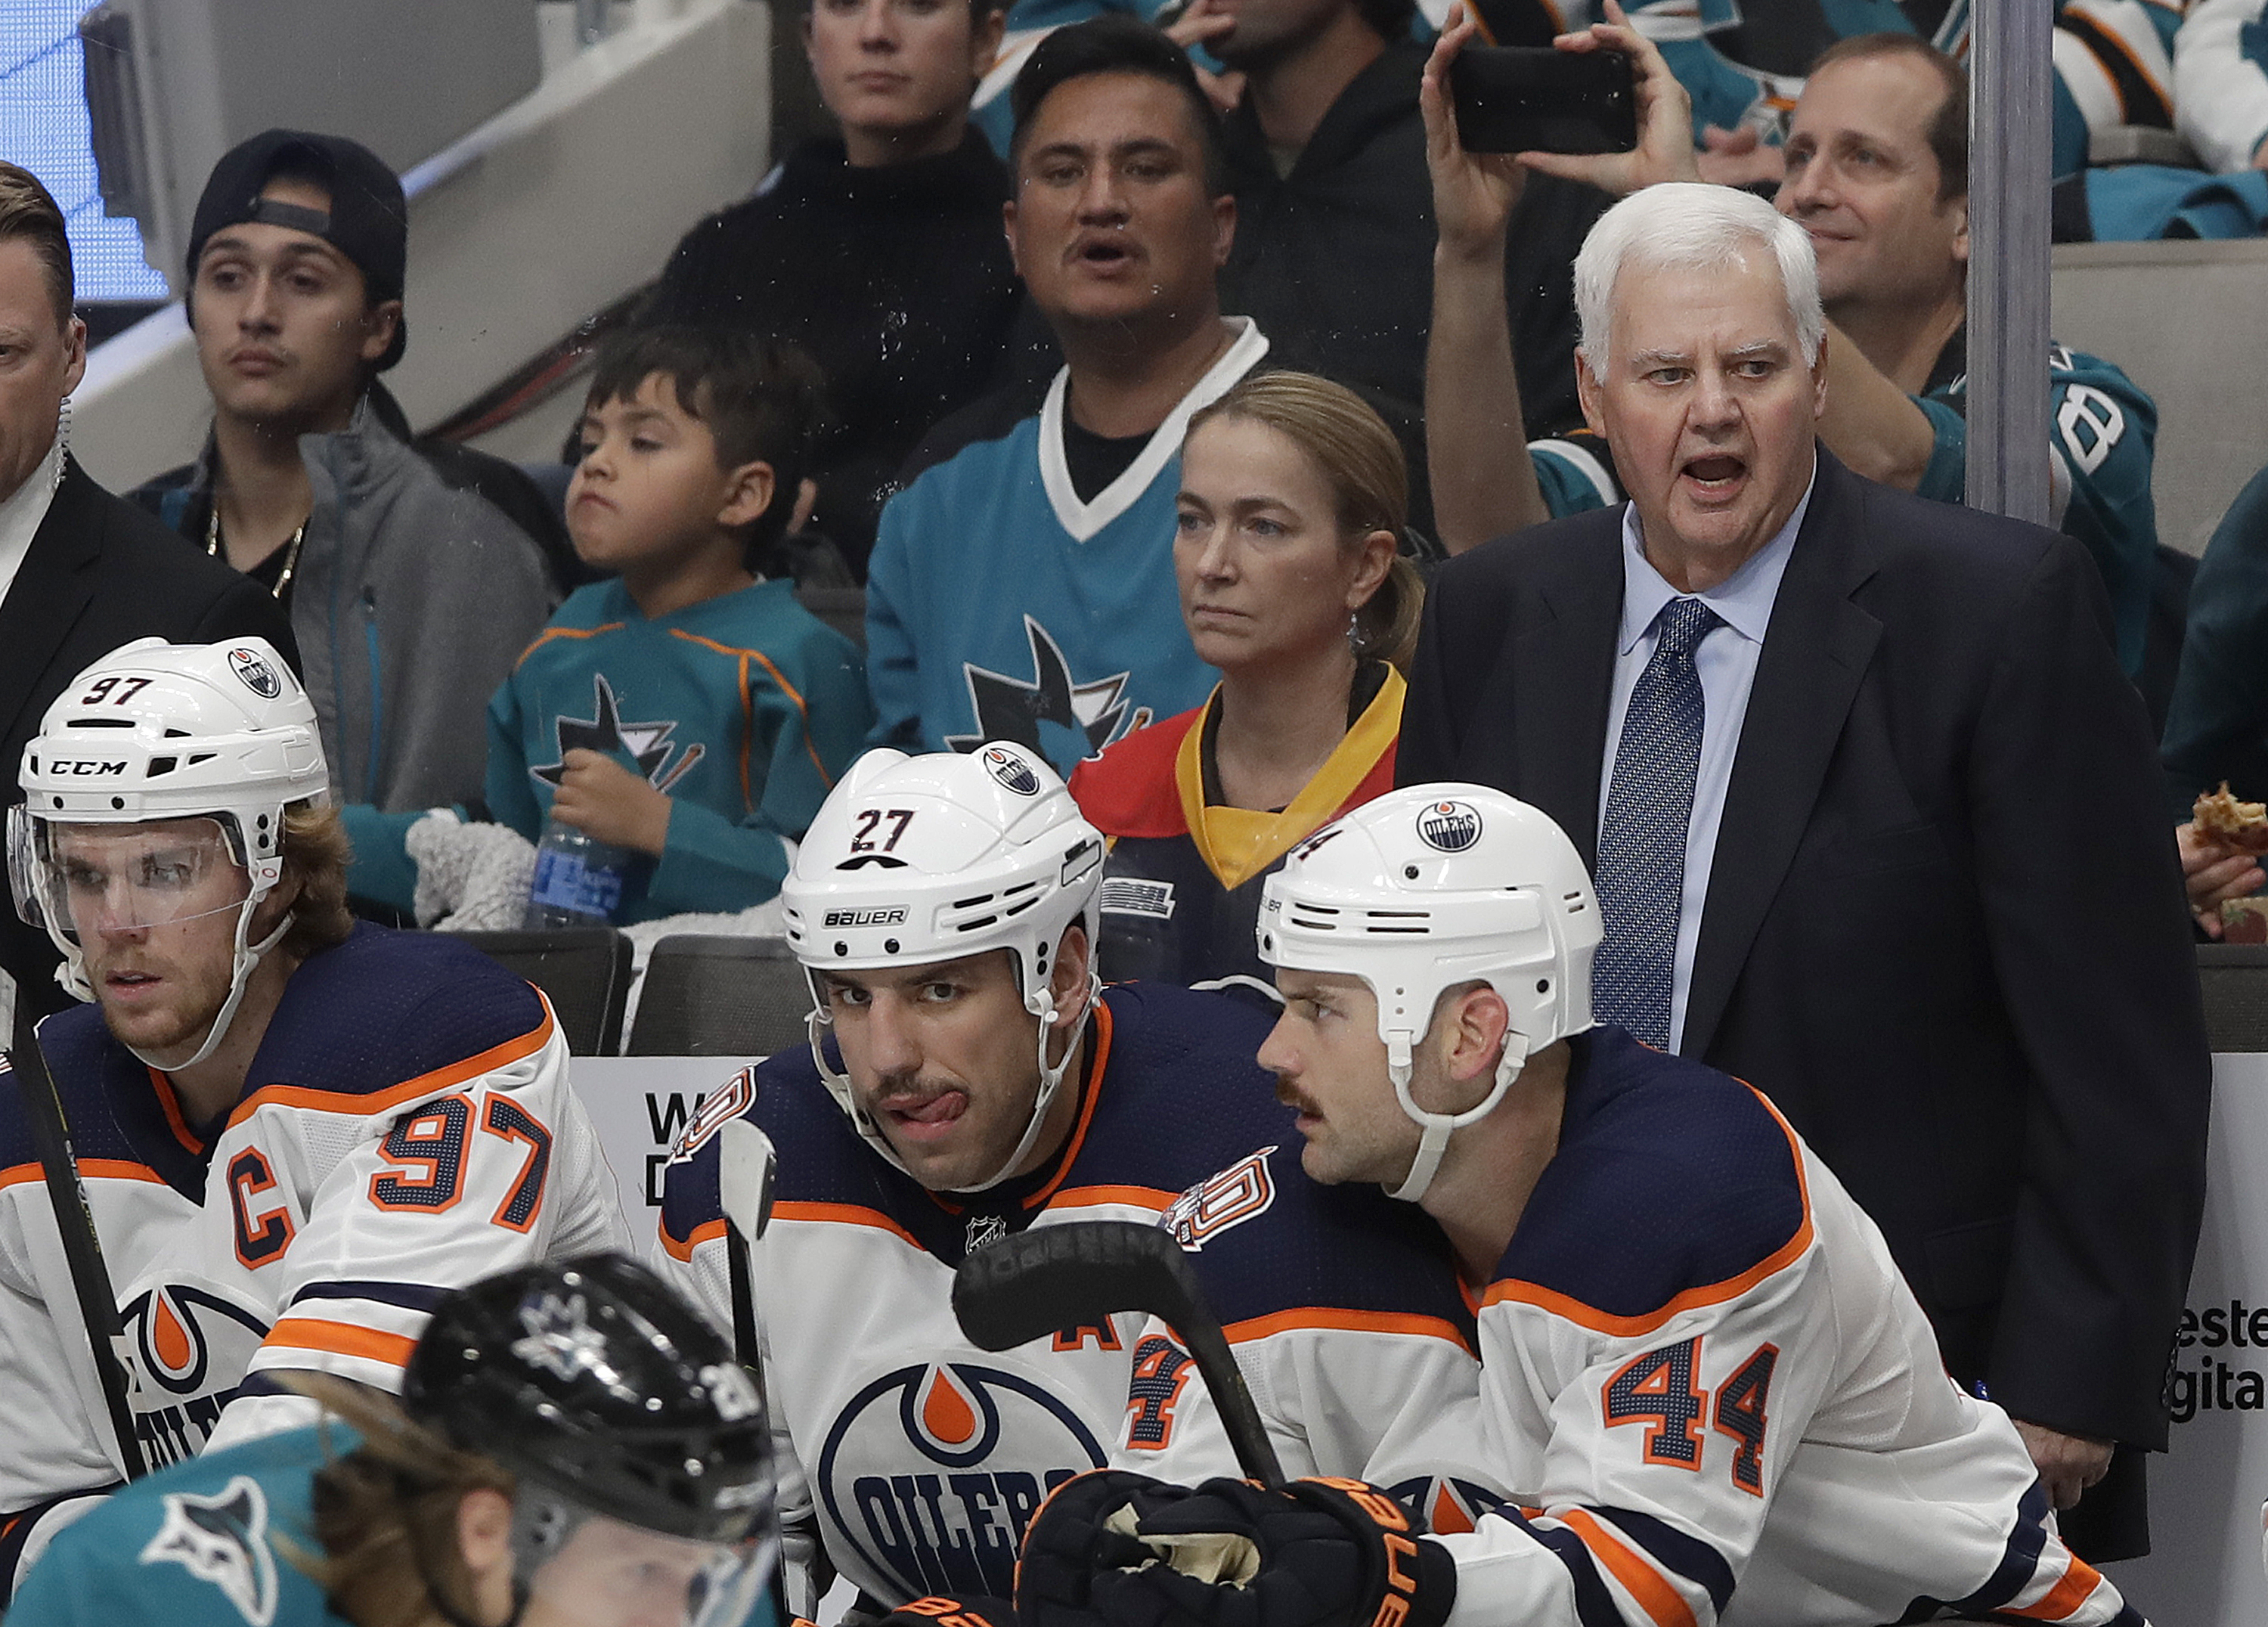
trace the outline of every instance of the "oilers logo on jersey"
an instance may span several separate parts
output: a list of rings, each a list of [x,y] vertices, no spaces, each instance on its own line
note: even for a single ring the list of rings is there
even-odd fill
[[[180,1461],[200,1452],[224,1409],[236,1397],[240,1379],[270,1329],[263,1318],[221,1296],[187,1284],[159,1282],[129,1299],[122,1308],[133,1383],[129,1402],[144,1454],[153,1469]]]
[[[829,1519],[866,1564],[893,1579],[909,1598],[933,1593],[1011,1595],[1022,1533],[1032,1513],[1057,1484],[1105,1462],[1105,1448],[1070,1404],[1033,1378],[999,1366],[958,1361],[895,1368],[859,1388],[833,1421],[815,1461],[816,1491]],[[924,1466],[910,1473],[879,1474],[858,1470],[891,1462]]]
[[[1506,1505],[1507,1499],[1491,1488],[1458,1476],[1423,1475],[1405,1479],[1387,1489],[1396,1500],[1424,1519],[1425,1528],[1435,1535],[1454,1535],[1472,1531],[1484,1514]]]
[[[238,1475],[216,1496],[185,1492],[166,1493],[162,1527],[139,1553],[142,1564],[180,1564],[194,1576],[217,1587],[252,1627],[269,1627],[276,1613],[277,1578],[273,1557],[267,1542],[268,1507],[261,1485],[248,1475]]]

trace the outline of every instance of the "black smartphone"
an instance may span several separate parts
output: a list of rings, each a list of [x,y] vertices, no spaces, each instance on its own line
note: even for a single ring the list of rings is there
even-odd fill
[[[1496,153],[1528,151],[1572,154],[1624,151],[1637,145],[1637,112],[1631,60],[1625,53],[1600,49],[1580,53],[1549,48],[1468,46],[1453,60],[1449,78],[1460,137],[1467,151]]]

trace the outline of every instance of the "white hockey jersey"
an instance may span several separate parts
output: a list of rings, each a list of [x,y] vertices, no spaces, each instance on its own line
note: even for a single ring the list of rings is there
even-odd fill
[[[1283,1233],[1328,1218],[1291,1147],[1204,1184],[1174,1211],[1289,1472],[1347,1476],[1384,1484],[1426,1514],[1458,1561],[1459,1594],[1447,1627],[1866,1627],[1946,1614],[2142,1627],[2113,1586],[2064,1547],[2012,1422],[1946,1377],[1931,1330],[1874,1224],[1758,1093],[1726,1076],[1602,1027],[1573,1038],[1561,1139],[1475,1313],[1474,1356],[1458,1352],[1443,1323],[1393,1325],[1376,1315],[1373,1276],[1302,1272],[1309,1244]],[[1219,1425],[1202,1395],[1189,1395],[1161,1476],[1184,1482],[1221,1469]],[[1404,1222],[1403,1274],[1434,1273],[1434,1294],[1457,1292],[1447,1247]],[[1241,1314],[1298,1284],[1313,1302],[1255,1323]]]
[[[1145,983],[1106,989],[1094,1019],[1079,1115],[1064,1152],[1036,1173],[978,1194],[932,1194],[884,1160],[850,1129],[805,1050],[777,1055],[705,1100],[688,1124],[666,1169],[658,1265],[729,1331],[731,1299],[714,1132],[733,1116],[748,1115],[771,1137],[779,1160],[772,1224],[753,1253],[752,1294],[776,1433],[783,1526],[815,1531],[834,1567],[884,1607],[936,1593],[1008,1596],[1025,1523],[1055,1484],[1105,1462],[1126,1410],[1142,1318],[1132,1314],[994,1354],[966,1341],[949,1307],[953,1273],[968,1248],[999,1232],[1094,1218],[1152,1221],[1182,1189],[1245,1150],[1292,1135],[1291,1118],[1254,1058],[1271,1020],[1234,998]],[[1173,1395],[1152,1402],[1150,1430],[1162,1446],[1172,1436]]]
[[[447,939],[364,926],[295,970],[252,1064],[242,1097],[220,1127],[188,1125],[167,1080],[117,1044],[92,1005],[44,1021],[40,1043],[60,1092],[130,1348],[136,1432],[152,1469],[198,1454],[228,1416],[230,1436],[257,1432],[239,1419],[264,1410],[261,1428],[301,1421],[266,1373],[316,1369],[393,1391],[432,1307],[450,1288],[534,1260],[631,1246],[610,1170],[568,1081],[566,1044],[541,995],[484,954]],[[0,1600],[46,1505],[115,1484],[122,1472],[43,1178],[12,1078],[0,1075]]]

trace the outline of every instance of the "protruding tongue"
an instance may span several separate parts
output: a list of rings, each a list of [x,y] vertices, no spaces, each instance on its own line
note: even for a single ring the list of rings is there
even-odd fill
[[[948,1122],[960,1116],[966,1106],[966,1095],[961,1092],[948,1091],[929,1101],[897,1108],[902,1116],[916,1123],[934,1123]]]
[[[1742,471],[1743,466],[1739,460],[1729,456],[1713,456],[1694,460],[1687,465],[1687,472],[1700,481],[1717,482],[1733,478]]]

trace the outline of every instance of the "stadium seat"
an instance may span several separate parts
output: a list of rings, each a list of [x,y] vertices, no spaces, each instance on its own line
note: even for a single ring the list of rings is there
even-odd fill
[[[783,939],[732,936],[685,935],[663,938],[652,948],[627,1050],[630,1055],[762,1056],[804,1044],[812,995],[803,972]]]
[[[573,1055],[611,1055],[618,1052],[632,968],[632,946],[627,936],[608,927],[537,931],[473,931],[458,935],[541,989],[549,1000]]]
[[[2268,945],[2199,945],[2198,957],[2210,1047],[2214,1053],[2268,1052]]]
[[[865,591],[861,587],[841,588],[810,588],[798,591],[798,599],[816,618],[843,634],[862,651],[865,644]]]

